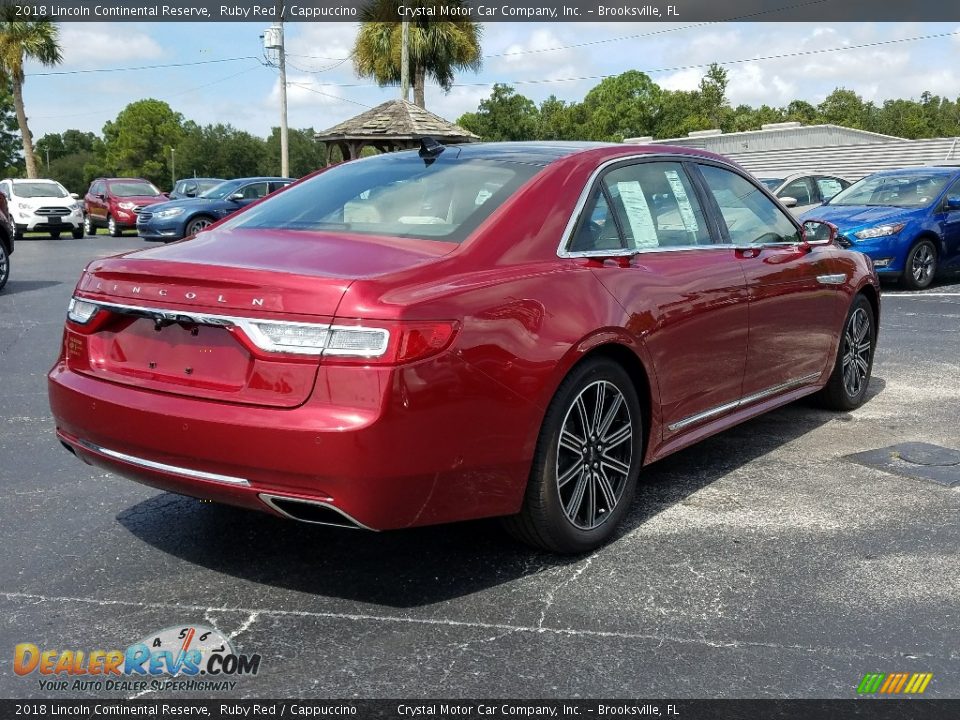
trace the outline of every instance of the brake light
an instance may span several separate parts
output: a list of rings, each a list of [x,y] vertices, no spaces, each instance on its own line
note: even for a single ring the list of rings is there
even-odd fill
[[[324,352],[325,361],[342,363],[389,364],[402,364],[420,361],[440,353],[450,346],[458,328],[458,323],[451,321],[434,321],[424,322],[402,321],[375,323],[371,321],[367,324],[376,324],[383,337],[382,350],[375,354],[371,353],[366,354],[352,353],[339,346],[335,332],[333,340]],[[358,331],[370,334],[376,330],[370,327],[354,328],[341,321],[338,325],[335,320],[334,328],[343,333],[344,341],[349,333]]]

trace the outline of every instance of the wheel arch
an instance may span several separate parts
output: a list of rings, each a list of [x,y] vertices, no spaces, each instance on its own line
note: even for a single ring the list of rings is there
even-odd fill
[[[923,228],[918,232],[909,245],[906,256],[907,257],[914,247],[920,242],[924,240],[928,240],[932,242],[936,250],[938,262],[944,253],[944,242],[941,236],[933,230],[929,228]]]
[[[621,366],[627,373],[631,379],[639,397],[642,415],[643,431],[643,457],[647,457],[651,443],[657,436],[654,431],[654,422],[659,423],[659,413],[655,411],[658,395],[656,391],[656,379],[636,351],[628,345],[614,341],[608,341],[590,347],[567,369],[557,386],[577,368],[585,362],[595,359],[604,358],[611,360]]]
[[[862,294],[867,298],[871,305],[874,317],[874,330],[875,336],[879,333],[880,315],[881,310],[879,293],[873,284],[868,282],[856,292]]]

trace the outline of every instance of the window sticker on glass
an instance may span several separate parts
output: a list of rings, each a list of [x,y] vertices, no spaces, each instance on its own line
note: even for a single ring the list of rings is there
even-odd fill
[[[639,182],[635,181],[621,181],[616,183],[616,188],[626,213],[636,248],[650,248],[659,246],[656,229],[648,203]]]
[[[665,175],[676,199],[682,221],[686,230],[695,233],[699,232],[699,228],[694,211],[681,179],[678,172],[674,170],[666,170]]]

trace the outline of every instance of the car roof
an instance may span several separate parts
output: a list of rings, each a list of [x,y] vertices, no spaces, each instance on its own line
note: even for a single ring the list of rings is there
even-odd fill
[[[872,176],[891,175],[914,174],[926,174],[951,175],[960,173],[960,166],[954,165],[926,165],[924,166],[914,166],[896,169],[882,170],[871,174]]]
[[[248,177],[236,178],[224,181],[225,182],[235,182],[258,181],[291,181],[294,179],[290,178],[271,176],[254,176],[252,177]]]

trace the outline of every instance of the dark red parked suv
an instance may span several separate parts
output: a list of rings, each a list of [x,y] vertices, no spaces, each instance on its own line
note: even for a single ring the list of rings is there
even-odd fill
[[[101,178],[94,180],[84,198],[85,220],[85,234],[94,235],[98,227],[105,227],[110,235],[116,237],[121,235],[123,230],[136,228],[137,215],[144,206],[167,201],[168,197],[149,181],[137,178]]]
[[[161,489],[256,509],[301,521],[383,530],[499,515],[520,539],[559,552],[583,552],[609,539],[628,509],[644,466],[746,419],[810,394],[832,409],[851,411],[866,401],[879,320],[879,281],[867,256],[836,246],[836,227],[813,220],[802,225],[757,181],[737,165],[704,151],[659,146],[511,143],[446,147],[425,142],[421,152],[400,152],[344,163],[272,195],[186,241],[90,262],[69,305],[61,354],[49,375],[50,401],[59,439],[81,459]]]

